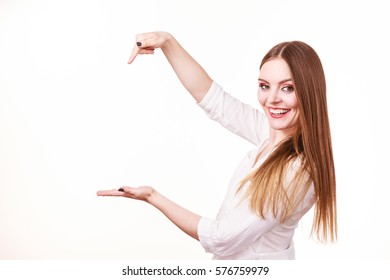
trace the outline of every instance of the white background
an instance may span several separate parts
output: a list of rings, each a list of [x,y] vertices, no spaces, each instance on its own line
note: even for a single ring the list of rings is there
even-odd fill
[[[295,233],[296,259],[390,259],[390,230],[388,225],[390,184],[387,179],[389,151],[388,147],[389,53],[388,27],[390,22],[384,1],[311,1],[199,0],[133,1],[117,0],[103,1],[89,0],[45,1],[0,0],[0,259],[210,259],[199,244],[181,232],[154,208],[141,202],[117,198],[96,197],[96,190],[124,186],[151,185],[168,197],[196,213],[211,217],[216,215],[230,177],[239,161],[252,146],[208,119],[180,84],[160,50],[153,56],[138,56],[133,65],[126,65],[137,33],[159,30],[170,31],[182,44],[226,90],[243,101],[257,106],[257,77],[260,60],[270,48],[281,41],[300,40],[309,43],[321,57],[327,78],[329,110],[337,175],[339,241],[334,245],[322,245],[310,238],[312,211],[307,214]]]

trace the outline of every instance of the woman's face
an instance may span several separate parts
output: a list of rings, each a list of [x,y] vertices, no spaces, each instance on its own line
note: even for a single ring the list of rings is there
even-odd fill
[[[291,135],[294,131],[298,123],[299,117],[298,103],[290,70],[288,64],[281,58],[275,58],[264,63],[260,70],[259,83],[258,99],[268,119],[271,129],[280,132],[285,136]]]

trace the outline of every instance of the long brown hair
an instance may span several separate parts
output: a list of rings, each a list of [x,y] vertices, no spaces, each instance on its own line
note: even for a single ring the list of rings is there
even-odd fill
[[[292,136],[284,140],[272,153],[259,168],[249,175],[241,182],[240,191],[246,183],[251,182],[246,192],[250,199],[251,208],[259,215],[264,218],[265,212],[269,211],[283,223],[292,215],[304,198],[312,182],[315,190],[315,210],[312,230],[320,241],[337,241],[336,185],[334,165],[330,129],[327,108],[325,76],[321,62],[315,50],[305,43],[298,41],[279,43],[269,51],[262,60],[260,68],[268,61],[278,57],[284,59],[290,68],[300,113],[298,127]],[[288,169],[295,171],[294,178],[286,178]]]

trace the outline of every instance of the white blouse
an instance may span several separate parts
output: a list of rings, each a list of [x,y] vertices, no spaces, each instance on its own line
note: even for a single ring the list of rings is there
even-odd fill
[[[216,219],[202,217],[198,226],[198,232],[199,240],[206,252],[213,253],[213,259],[227,260],[240,259],[295,259],[293,240],[293,235],[300,219],[314,204],[315,200],[313,184],[311,186],[302,203],[293,216],[281,225],[276,218],[269,216],[264,219],[255,214],[249,207],[249,200],[241,195],[245,192],[245,188],[238,193],[236,193],[241,181],[252,171],[260,166],[269,155],[263,157],[255,164],[258,153],[266,146],[269,136],[269,128],[267,118],[263,113],[249,105],[241,102],[224,91],[217,83],[214,81],[207,94],[198,105],[205,111],[210,118],[218,122],[227,129],[256,145],[255,149],[247,153],[237,168],[230,181],[226,195]],[[287,177],[292,177],[299,166],[298,160],[290,169]]]

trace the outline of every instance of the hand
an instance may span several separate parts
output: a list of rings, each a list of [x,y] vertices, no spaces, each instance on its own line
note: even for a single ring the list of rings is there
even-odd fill
[[[141,186],[136,188],[128,187],[123,187],[119,189],[107,190],[102,190],[97,192],[97,196],[117,196],[130,198],[140,200],[147,202],[155,207],[159,210],[170,220],[177,226],[186,233],[195,239],[199,240],[197,232],[198,225],[201,218],[200,216],[189,211],[178,205],[164,196],[159,193],[149,186]]]
[[[118,190],[119,189],[105,190],[101,190],[97,192],[98,197],[99,196],[111,196],[126,197],[128,198],[140,200],[148,202],[148,200],[150,197],[155,191],[152,187],[148,186],[141,186],[136,188],[130,187],[123,187]]]
[[[134,60],[138,54],[154,54],[154,52],[155,48],[159,48],[163,47],[166,42],[171,38],[170,34],[166,32],[153,32],[149,33],[139,34],[136,37],[136,43],[133,49],[130,57],[127,64],[131,64]]]

